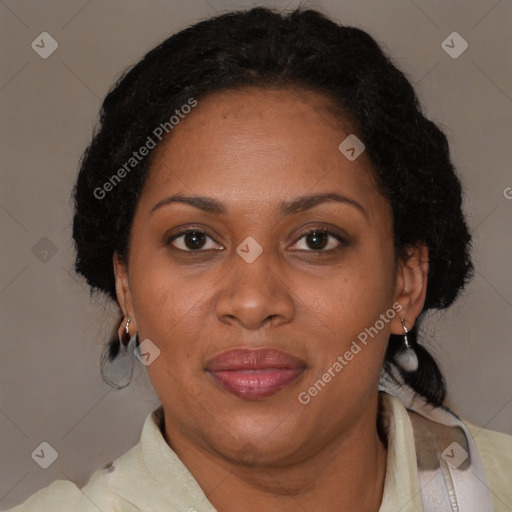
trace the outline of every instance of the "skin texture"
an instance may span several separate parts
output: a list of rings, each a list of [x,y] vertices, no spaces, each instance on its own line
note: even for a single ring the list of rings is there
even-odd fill
[[[337,147],[351,133],[348,122],[339,122],[327,112],[328,99],[312,91],[246,89],[216,93],[202,100],[154,152],[149,175],[136,209],[127,262],[114,255],[118,299],[123,312],[131,317],[130,334],[138,331],[141,341],[149,338],[162,352],[146,369],[165,410],[165,438],[192,473],[214,506],[221,511],[253,511],[340,510],[377,511],[381,502],[386,468],[386,447],[377,434],[378,379],[390,333],[403,334],[400,315],[410,330],[424,304],[428,268],[426,247],[410,248],[410,257],[405,263],[394,256],[392,211],[372,179],[370,161],[364,153],[351,163]],[[239,348],[275,347],[304,360],[308,366],[297,382],[263,400],[244,400],[217,387],[205,368],[208,360],[226,350]],[[298,394],[309,389],[365,329],[396,303],[403,309],[305,406],[298,401]],[[322,193],[337,193],[359,203],[365,212],[352,204],[330,201],[287,215],[281,215],[280,202]],[[224,204],[225,214],[208,213],[185,203],[171,203],[152,210],[163,199],[177,193],[187,196],[208,196]],[[167,242],[183,228],[197,228],[207,233],[201,253],[195,254],[183,237]],[[235,250],[250,235],[264,250],[254,262],[248,264]],[[347,239],[343,244],[330,235],[319,250],[304,233],[311,228],[324,228]]]

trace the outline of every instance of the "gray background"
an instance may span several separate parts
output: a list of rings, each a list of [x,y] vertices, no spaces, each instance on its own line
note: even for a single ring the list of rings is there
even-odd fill
[[[94,470],[126,451],[137,442],[145,416],[159,404],[141,365],[134,384],[119,392],[101,382],[98,361],[101,348],[117,318],[117,308],[100,297],[91,298],[85,284],[72,272],[73,248],[70,236],[71,203],[69,198],[80,156],[90,139],[102,99],[121,72],[168,35],[200,19],[225,10],[255,5],[296,6],[297,2],[256,2],[209,0],[124,0],[69,0],[51,1],[1,0],[2,68],[0,83],[2,187],[0,197],[0,223],[3,235],[0,277],[2,355],[0,359],[0,508],[10,507],[56,479],[70,479],[82,486]],[[387,50],[416,87],[427,114],[447,131],[454,160],[466,187],[465,206],[475,239],[476,278],[458,303],[447,312],[432,315],[426,327],[432,349],[448,378],[450,401],[465,418],[487,428],[512,434],[512,394],[510,326],[512,303],[512,274],[510,267],[512,248],[512,174],[510,170],[512,139],[512,103],[511,42],[512,4],[511,0],[449,1],[434,0],[348,1],[307,2],[343,23],[358,26],[370,32]],[[60,45],[50,57],[44,60],[30,47],[33,40],[46,30]],[[51,444],[59,456],[48,469],[41,469],[30,455],[43,440]],[[440,45],[455,30],[470,44],[467,50],[455,60]]]

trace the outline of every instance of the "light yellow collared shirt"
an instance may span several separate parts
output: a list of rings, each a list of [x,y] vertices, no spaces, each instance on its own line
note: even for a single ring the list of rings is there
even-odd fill
[[[163,412],[159,407],[146,418],[139,443],[108,466],[94,472],[87,484],[81,489],[69,481],[59,480],[34,494],[22,504],[6,512],[216,512],[194,478],[165,440],[159,427]],[[379,512],[422,512],[423,508],[417,469],[413,433],[408,413],[399,400],[386,393],[382,393],[382,410],[388,430],[388,446],[387,465],[383,497]],[[466,423],[476,444],[484,466],[495,512],[512,512],[512,436],[481,429]]]

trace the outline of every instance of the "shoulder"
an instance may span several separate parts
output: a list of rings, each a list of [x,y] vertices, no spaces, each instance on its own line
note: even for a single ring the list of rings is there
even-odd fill
[[[496,511],[509,511],[512,507],[512,436],[494,431],[483,429],[466,422],[466,424],[474,440],[483,463],[491,495],[494,505]]]
[[[141,493],[141,481],[147,484],[147,477],[141,449],[141,442],[112,462],[94,472],[84,487],[80,488],[70,481],[60,480],[37,492],[20,505],[5,512],[39,512],[44,511],[61,512],[67,512],[71,510],[77,512],[112,512],[138,510],[138,508],[129,508],[132,501],[132,493]]]
[[[93,473],[84,487],[80,488],[71,481],[59,480],[34,494],[24,502],[16,507],[5,512],[39,512],[43,511],[62,512],[74,511],[79,512],[117,512],[121,510],[140,510],[127,508],[126,501],[130,502],[128,494],[138,488],[136,484],[137,479],[144,476],[141,466],[140,445],[138,444],[116,460]]]
[[[7,511],[8,512],[39,512],[45,510],[50,510],[53,512],[63,512],[71,510],[80,510],[82,495],[80,490],[76,485],[69,481],[62,480],[58,480],[45,488],[40,490],[34,494],[23,503]]]

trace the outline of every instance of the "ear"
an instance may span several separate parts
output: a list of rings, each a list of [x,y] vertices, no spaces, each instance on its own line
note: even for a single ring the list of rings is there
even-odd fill
[[[128,272],[127,265],[122,261],[117,252],[115,252],[113,258],[113,264],[115,277],[116,293],[119,305],[124,315],[130,315],[130,325],[135,327],[136,331],[136,321],[132,304],[130,286],[129,288]]]
[[[423,308],[426,296],[429,266],[428,249],[425,245],[420,244],[408,247],[406,251],[406,259],[401,259],[398,264],[397,269],[395,291],[395,302],[398,302],[402,307],[398,314],[391,320],[391,333],[401,335],[405,333],[400,318],[404,319],[404,324],[407,329],[411,330]]]

